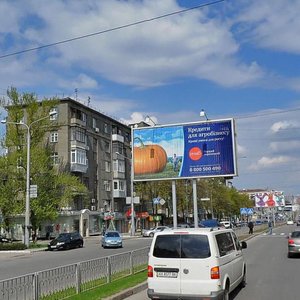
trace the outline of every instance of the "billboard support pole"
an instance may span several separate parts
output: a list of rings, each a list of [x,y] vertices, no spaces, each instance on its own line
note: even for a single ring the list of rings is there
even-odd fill
[[[173,227],[176,228],[177,228],[177,209],[176,192],[176,185],[175,180],[172,180],[172,196],[173,212]]]
[[[194,227],[197,228],[198,228],[198,216],[197,199],[197,192],[196,183],[196,179],[193,179],[193,200],[194,216]]]

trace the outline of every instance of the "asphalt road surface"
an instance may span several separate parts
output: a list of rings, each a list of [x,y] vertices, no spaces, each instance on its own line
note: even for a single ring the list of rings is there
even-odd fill
[[[111,249],[103,249],[100,245],[100,235],[95,237],[90,237],[85,239],[84,247],[65,251],[43,251],[28,253],[0,253],[0,280],[7,279],[44,270],[72,264],[93,259],[130,251],[149,246],[152,239],[139,237],[133,238],[124,238],[123,243],[123,248]]]

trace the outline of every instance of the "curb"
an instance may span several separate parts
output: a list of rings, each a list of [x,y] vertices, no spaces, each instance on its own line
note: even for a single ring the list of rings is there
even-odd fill
[[[147,281],[146,281],[134,287],[130,288],[127,289],[111,296],[106,298],[103,298],[103,300],[122,300],[127,298],[144,290],[147,289]]]

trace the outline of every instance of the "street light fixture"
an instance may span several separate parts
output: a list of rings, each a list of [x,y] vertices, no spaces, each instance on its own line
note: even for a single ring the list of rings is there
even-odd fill
[[[8,121],[5,119],[0,122],[3,124],[12,124],[25,126],[27,130],[27,159],[26,180],[26,191],[25,210],[25,218],[24,239],[24,243],[27,247],[28,249],[29,245],[29,240],[30,218],[30,139],[31,141],[30,130],[32,125],[49,117],[56,115],[58,113],[55,111],[51,111],[48,115],[44,117],[34,121],[28,125],[22,121],[18,122],[12,122]]]
[[[133,236],[135,235],[135,221],[134,216],[135,212],[134,205],[134,196],[133,179],[134,175],[133,172],[133,168],[132,159],[125,156],[118,152],[114,152],[118,155],[124,158],[129,160],[131,163],[131,175],[130,179],[131,183],[131,228],[130,235]]]
[[[156,126],[157,124],[148,114],[145,118],[145,122],[148,123],[151,121],[153,124],[152,126]]]
[[[205,117],[207,121],[209,120],[206,113],[204,109],[201,110],[199,115],[201,116],[199,117]]]

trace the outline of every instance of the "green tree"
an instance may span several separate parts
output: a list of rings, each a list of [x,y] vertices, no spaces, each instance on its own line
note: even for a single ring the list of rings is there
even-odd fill
[[[59,209],[72,203],[75,196],[81,195],[85,198],[88,194],[86,187],[79,181],[78,177],[72,175],[65,170],[64,166],[57,167],[53,165],[53,161],[51,157],[52,149],[45,136],[46,132],[59,128],[59,124],[50,122],[48,117],[36,123],[32,123],[48,115],[51,109],[57,105],[58,99],[44,99],[39,102],[36,95],[27,93],[20,94],[15,88],[11,88],[7,91],[8,101],[2,99],[1,105],[8,111],[8,120],[6,136],[2,144],[8,149],[8,155],[0,157],[0,169],[2,176],[0,187],[1,194],[0,199],[0,207],[3,218],[6,224],[10,221],[15,214],[24,212],[26,193],[26,189],[27,131],[26,127],[19,124],[13,124],[25,119],[27,124],[33,124],[30,128],[31,151],[30,170],[30,183],[38,186],[37,198],[30,198],[30,206],[31,212],[30,221],[32,225],[33,234],[36,235],[36,231],[44,220],[54,220],[57,218]]]

